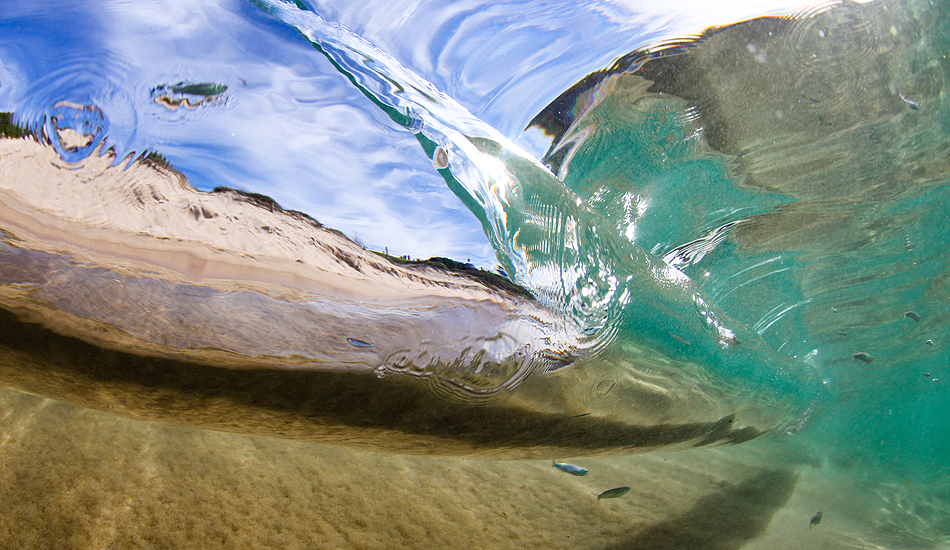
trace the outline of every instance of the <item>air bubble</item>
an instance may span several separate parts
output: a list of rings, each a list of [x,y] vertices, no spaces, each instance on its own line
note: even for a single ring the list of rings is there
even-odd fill
[[[433,155],[433,166],[437,169],[444,169],[448,168],[449,164],[448,154],[444,148],[440,146],[441,147],[437,147]]]
[[[101,110],[95,106],[81,105],[66,101],[60,101],[54,105],[47,117],[44,131],[46,138],[64,161],[70,163],[82,162],[101,144],[105,137],[108,124]]]

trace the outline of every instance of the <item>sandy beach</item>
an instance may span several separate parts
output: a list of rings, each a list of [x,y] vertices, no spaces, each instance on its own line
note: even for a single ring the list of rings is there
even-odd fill
[[[591,470],[581,478],[558,471],[547,461],[501,461],[379,454],[345,448],[163,425],[132,420],[4,389],[0,394],[0,500],[0,549],[218,548],[380,548],[749,549],[912,548],[922,540],[882,534],[879,523],[880,498],[856,486],[817,457],[807,455],[793,439],[759,441],[731,447],[572,461]],[[597,500],[598,493],[617,486],[630,486],[630,492],[617,499]],[[824,512],[821,524],[808,524],[817,511]]]

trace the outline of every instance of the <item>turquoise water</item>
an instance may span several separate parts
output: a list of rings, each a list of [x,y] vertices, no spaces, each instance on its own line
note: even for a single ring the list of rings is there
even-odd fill
[[[945,339],[948,191],[943,85],[946,32],[911,4],[887,11],[882,5],[836,7],[830,14],[805,13],[796,20],[765,18],[714,31],[693,46],[671,46],[627,55],[596,81],[573,88],[535,118],[528,128],[554,135],[544,161],[562,181],[544,181],[496,150],[516,147],[446,97],[418,96],[413,90],[435,89],[382,52],[365,52],[372,45],[295,7],[264,3],[264,7],[297,28],[395,122],[412,130],[431,158],[437,146],[453,153],[442,175],[481,220],[506,271],[529,288],[573,313],[585,330],[601,319],[621,318],[618,339],[652,330],[682,333],[692,344],[703,337],[678,324],[610,308],[674,309],[701,294],[671,297],[674,305],[650,303],[658,292],[648,275],[625,273],[662,258],[690,277],[723,312],[758,333],[773,348],[813,367],[826,387],[810,438],[838,449],[842,460],[866,462],[895,476],[924,481],[943,478],[950,434],[940,416],[945,359],[940,342]],[[479,154],[451,149],[479,137],[501,145],[478,148],[506,160],[508,182],[498,185],[492,175],[470,174]],[[729,374],[763,387],[773,382],[758,357],[754,367],[728,362]],[[554,217],[527,243],[512,219]],[[595,234],[571,244],[556,233],[572,222]],[[500,187],[524,199],[502,205],[485,197]],[[807,383],[797,380],[781,387],[783,392],[815,395]],[[653,253],[652,257],[627,244],[609,244],[608,230]],[[626,277],[642,296],[606,281]],[[693,346],[690,350],[710,359],[718,350]],[[863,353],[874,358],[869,364],[854,356]],[[626,247],[611,259],[610,246]],[[663,347],[659,333],[650,344]]]
[[[893,488],[889,519],[904,547],[945,544],[950,453],[948,231],[950,193],[946,6],[940,3],[878,2],[755,10],[728,20],[678,17],[691,8],[618,3],[442,4],[355,6],[263,0],[243,3],[74,6],[4,4],[0,13],[0,111],[12,113],[9,133],[30,133],[76,172],[99,156],[132,175],[152,151],[204,193],[221,186],[267,195],[390,258],[452,257],[460,266],[499,272],[533,296],[462,318],[444,298],[370,305],[336,298],[322,287],[303,298],[271,295],[232,274],[237,286],[212,288],[191,272],[171,282],[139,267],[87,258],[66,245],[20,246],[17,219],[4,226],[4,307],[12,331],[28,321],[105,350],[211,366],[193,384],[217,380],[216,365],[280,371],[285,363],[320,371],[367,365],[383,402],[406,378],[426,381],[422,391],[384,410],[363,397],[368,416],[334,414],[340,442],[372,450],[444,453],[543,457],[647,450],[714,442],[738,442],[763,432],[793,441],[852,478],[873,486],[910,488],[911,498]],[[4,376],[5,386],[142,418],[242,432],[314,439],[309,429],[185,414],[189,407],[133,403],[111,383],[122,375],[97,373],[70,386],[32,366]],[[81,227],[114,231],[120,211],[90,212]],[[160,220],[124,232],[190,242],[201,237],[163,237]],[[259,380],[281,390],[322,379],[264,377]],[[632,442],[631,427],[656,427],[662,435],[648,444]],[[332,320],[339,349],[310,335]],[[245,383],[223,380],[212,397],[223,401]],[[337,307],[313,306],[313,324],[293,306],[323,300]],[[141,322],[123,306],[164,310]],[[701,425],[702,435],[666,437],[684,425]],[[39,180],[9,178],[20,197]],[[465,287],[473,309],[494,299]],[[234,328],[229,318],[258,319],[262,328]],[[464,417],[483,426],[476,436],[461,435]],[[27,306],[14,289],[37,283]],[[63,220],[71,215],[67,199],[50,211]],[[103,325],[56,325],[78,316]],[[13,155],[0,159],[13,174]],[[154,401],[182,399],[172,391]],[[134,393],[152,379],[135,379]]]

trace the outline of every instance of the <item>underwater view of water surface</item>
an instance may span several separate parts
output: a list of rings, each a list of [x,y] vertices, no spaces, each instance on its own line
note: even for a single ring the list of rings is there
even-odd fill
[[[615,0],[488,2],[266,0],[50,2],[0,1],[0,498],[0,548],[213,548],[950,549],[950,20],[943,0],[802,3]]]

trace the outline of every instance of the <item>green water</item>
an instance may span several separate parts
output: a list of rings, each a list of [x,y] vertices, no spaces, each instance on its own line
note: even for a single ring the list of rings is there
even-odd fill
[[[947,286],[948,157],[947,152],[947,33],[940,5],[872,5],[845,5],[792,19],[764,18],[712,31],[694,44],[629,54],[592,82],[573,87],[535,119],[534,126],[553,136],[545,162],[558,178],[544,172],[501,137],[414,77],[398,71],[396,62],[381,52],[367,54],[358,38],[326,32],[320,19],[276,4],[277,15],[294,25],[374,102],[415,133],[430,157],[448,150],[449,165],[440,172],[481,221],[508,273],[572,319],[585,334],[608,334],[605,345],[619,362],[629,346],[646,345],[667,355],[704,363],[707,374],[723,375],[742,388],[813,399],[812,376],[821,378],[820,404],[809,437],[842,457],[920,480],[939,480],[947,468],[946,392]],[[661,256],[689,278],[685,285],[662,277]],[[737,340],[755,352],[733,353],[721,330],[734,331]],[[376,84],[381,75],[406,84],[393,92]],[[502,160],[505,170],[492,172],[490,161],[478,166],[484,156]],[[852,357],[868,353],[871,364]],[[708,312],[709,324],[694,324]],[[782,380],[786,368],[799,374]]]
[[[832,398],[817,416],[810,438],[834,448],[840,456],[921,480],[939,480],[946,474],[949,433],[945,418],[947,392],[941,384],[946,373],[948,200],[947,145],[947,30],[941,4],[922,6],[848,5],[798,20],[753,20],[712,34],[676,57],[642,53],[627,62],[640,69],[606,76],[593,88],[573,95],[569,129],[553,127],[558,136],[547,157],[567,185],[644,248],[671,260],[731,316],[755,329],[772,347],[818,368]],[[676,257],[677,246],[727,227],[728,236],[701,257]],[[867,365],[851,358],[862,351],[875,357]],[[630,205],[649,204],[642,214]],[[544,113],[535,120],[544,127]]]

